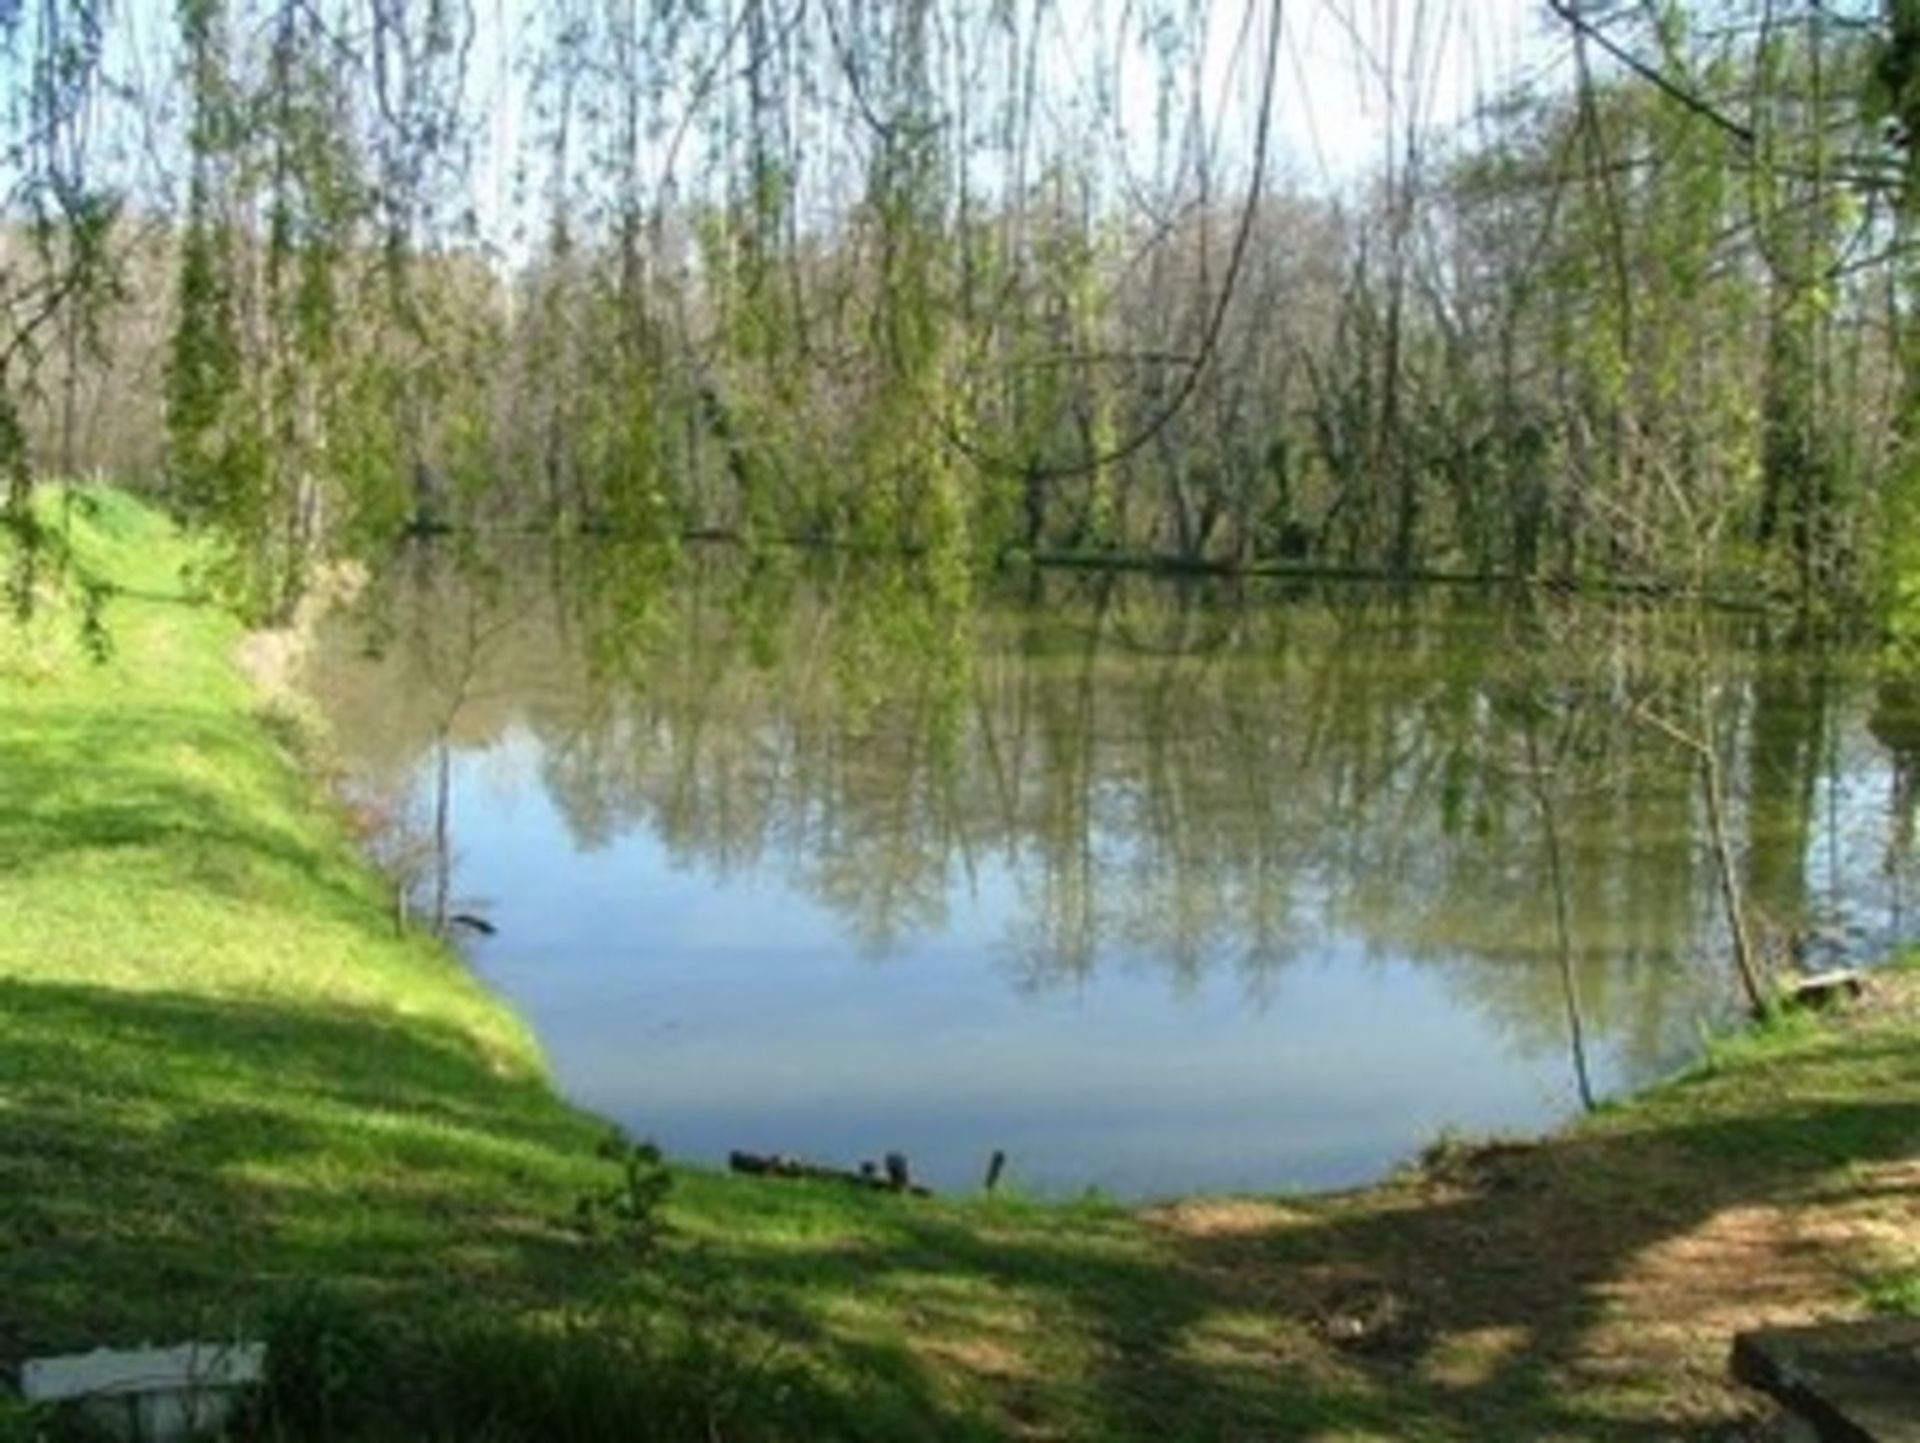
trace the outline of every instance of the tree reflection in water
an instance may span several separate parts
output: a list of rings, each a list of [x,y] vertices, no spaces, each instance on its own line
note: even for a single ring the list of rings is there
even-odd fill
[[[1117,975],[1162,977],[1176,998],[1229,978],[1250,1011],[1287,1009],[1289,969],[1339,953],[1357,967],[1415,965],[1493,1028],[1516,1057],[1559,1056],[1583,1032],[1625,1080],[1671,1065],[1731,997],[1725,938],[1687,757],[1621,706],[1620,687],[1684,689],[1703,660],[1675,611],[1641,604],[1257,583],[1180,584],[1114,574],[1030,574],[963,617],[941,616],[908,573],[876,583],[856,560],[691,551],[677,580],[636,600],[610,579],[631,562],[581,542],[555,553],[532,546],[479,573],[418,549],[315,649],[312,677],[356,788],[391,801],[434,788],[440,747],[475,756],[515,741],[583,854],[641,832],[719,886],[779,880],[836,918],[851,952],[884,959],[957,926],[955,910],[984,887],[1008,894],[979,964],[1035,1002]],[[1870,949],[1890,924],[1907,862],[1915,708],[1874,681],[1866,652],[1771,635],[1753,618],[1713,617],[1707,627],[1728,728],[1730,792],[1753,923],[1772,953]]]

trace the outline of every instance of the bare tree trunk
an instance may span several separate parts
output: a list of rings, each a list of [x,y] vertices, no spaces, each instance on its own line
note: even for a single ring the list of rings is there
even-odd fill
[[[1555,914],[1556,949],[1568,1027],[1569,1043],[1578,1092],[1583,1108],[1590,1113],[1598,1106],[1592,1087],[1586,1047],[1584,1017],[1573,960],[1572,943],[1556,807],[1541,760],[1535,723],[1530,718],[1525,731],[1532,791],[1545,836],[1549,879]]]
[[[1698,778],[1707,813],[1710,845],[1729,927],[1735,963],[1750,1010],[1757,1016],[1766,1014],[1772,1003],[1753,947],[1736,856],[1727,824],[1723,772],[1714,736],[1710,730],[1700,740],[1697,755]]]
[[[447,731],[443,728],[436,740],[436,788],[433,833],[434,894],[433,901],[433,926],[437,935],[446,936],[450,919],[451,877],[450,810],[451,793],[450,772],[450,743]]]

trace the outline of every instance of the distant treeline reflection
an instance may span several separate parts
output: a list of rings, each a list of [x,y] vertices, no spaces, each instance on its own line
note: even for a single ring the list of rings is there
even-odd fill
[[[693,551],[674,583],[648,595],[595,577],[631,574],[633,561],[582,542],[557,555],[536,546],[464,567],[427,545],[413,549],[315,649],[312,674],[359,790],[401,811],[432,756],[524,737],[537,744],[538,776],[582,850],[645,826],[679,859],[721,872],[772,871],[833,910],[862,948],[881,956],[905,937],[939,929],[969,886],[1011,886],[1020,900],[997,960],[1022,988],[1051,989],[1109,966],[1165,968],[1178,986],[1232,968],[1257,999],[1277,998],[1287,964],[1338,947],[1429,961],[1527,1049],[1564,1046],[1568,1000],[1545,829],[1557,831],[1567,954],[1587,1022],[1642,1058],[1661,1054],[1727,995],[1724,926],[1687,758],[1646,716],[1708,697],[1702,724],[1726,767],[1748,908],[1770,960],[1862,949],[1898,921],[1906,874],[1911,778],[1920,747],[1912,700],[1876,683],[1866,650],[1829,640],[1813,646],[1761,618],[1688,613],[1644,604],[1335,586],[1315,588],[1032,572],[965,606],[904,570],[876,579],[857,559],[747,558],[727,548]]]

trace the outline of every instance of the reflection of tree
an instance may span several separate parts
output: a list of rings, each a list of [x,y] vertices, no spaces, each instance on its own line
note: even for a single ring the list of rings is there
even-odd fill
[[[517,627],[497,570],[476,567],[457,572],[437,563],[430,549],[416,547],[403,554],[387,583],[354,618],[340,622],[332,644],[318,648],[309,662],[309,685],[327,701],[338,734],[380,759],[371,766],[355,765],[355,787],[362,800],[392,820],[388,857],[399,883],[403,915],[407,893],[425,877],[429,913],[435,930],[445,934],[452,914],[453,836],[452,752],[499,735],[521,705],[520,686],[500,684],[495,653]],[[428,755],[431,778],[424,819],[415,818],[414,771],[422,754]],[[365,664],[392,655],[403,678],[403,689],[393,688],[389,667]]]
[[[1546,888],[1551,900],[1554,926],[1554,948],[1568,1030],[1568,1046],[1581,1104],[1590,1111],[1596,1106],[1586,1039],[1587,1024],[1577,972],[1568,898],[1568,883],[1560,825],[1561,782],[1570,760],[1576,755],[1581,715],[1561,713],[1544,743],[1542,713],[1554,710],[1544,700],[1552,694],[1536,687],[1536,695],[1521,699],[1519,724],[1524,736],[1526,777],[1542,835]]]
[[[1892,774],[1888,804],[1888,836],[1885,867],[1888,872],[1896,874],[1912,852],[1915,804],[1920,794],[1920,687],[1905,670],[1890,670],[1877,685],[1869,726],[1873,736],[1891,754]]]
[[[1549,647],[1537,622],[1479,599],[1354,592],[1281,599],[1251,587],[1173,586],[1114,576],[1034,576],[1024,604],[983,607],[960,636],[915,610],[911,584],[876,592],[856,577],[701,558],[694,580],[607,624],[535,565],[500,568],[487,614],[513,623],[487,639],[452,722],[436,721],[433,678],[466,605],[452,576],[408,583],[421,626],[398,626],[378,663],[323,658],[319,680],[356,773],[409,775],[444,725],[454,745],[479,745],[521,728],[539,741],[543,782],[583,847],[645,824],[677,858],[721,871],[778,870],[835,911],[872,951],[943,924],[954,888],[992,867],[1010,875],[1021,905],[1007,950],[1021,987],[1058,986],[1118,960],[1163,969],[1181,985],[1235,967],[1255,994],[1270,995],[1277,969],[1337,933],[1437,966],[1528,1049],[1562,1048],[1570,993],[1593,1028],[1648,1060],[1671,1055],[1676,998],[1711,995],[1710,973],[1683,964],[1712,941],[1712,878],[1701,851],[1698,795],[1671,747],[1626,713],[1596,656]],[[1716,637],[1747,743],[1727,758],[1751,892],[1783,920],[1803,915],[1811,811],[1832,714],[1850,699],[1845,676],[1747,665],[1749,642],[1731,629]],[[1658,612],[1620,608],[1580,627],[1662,684],[1687,684],[1670,659],[1697,654]],[[1577,705],[1579,742],[1556,755],[1550,808],[1528,784],[1528,724],[1551,733]],[[1559,860],[1563,925],[1546,882],[1549,847]]]
[[[1659,656],[1663,642],[1642,613],[1541,604],[1480,614],[1454,649],[1445,684],[1419,717],[1438,776],[1441,846],[1415,826],[1409,832],[1428,872],[1421,886],[1436,905],[1402,907],[1401,950],[1442,963],[1444,975],[1528,1053],[1567,1051],[1579,1095],[1590,1096],[1588,1041],[1597,1024],[1635,1071],[1649,1070],[1675,1054],[1675,1043],[1712,998],[1688,960],[1706,936],[1689,780],[1660,740],[1628,720],[1620,704],[1619,655]]]
[[[1748,801],[1747,894],[1757,912],[1777,935],[1798,937],[1808,929],[1808,869],[1814,838],[1814,808],[1820,777],[1827,758],[1826,740],[1828,709],[1824,693],[1830,681],[1816,651],[1789,643],[1757,666],[1752,685],[1749,736],[1751,784]]]

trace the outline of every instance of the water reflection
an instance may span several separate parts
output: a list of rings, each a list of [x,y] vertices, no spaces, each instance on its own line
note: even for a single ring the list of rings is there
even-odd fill
[[[806,1152],[842,1162],[901,1148],[939,1185],[968,1185],[996,1147],[1030,1186],[1144,1193],[1199,1187],[1337,1184],[1373,1175],[1442,1128],[1533,1127],[1575,1107],[1581,1061],[1602,1093],[1671,1067],[1730,996],[1722,911],[1687,757],[1634,711],[1710,697],[1698,714],[1728,773],[1742,883],[1764,948],[1773,955],[1865,952],[1898,924],[1907,875],[1916,709],[1848,652],[1806,650],[1725,617],[1705,632],[1647,607],[1497,604],[1484,597],[1180,586],[1114,576],[1038,576],[966,617],[937,617],[914,587],[703,554],[680,584],[645,597],[594,588],[591,548],[560,558],[531,547],[484,569],[417,552],[317,649],[311,667],[362,806],[387,818],[428,914],[481,909],[501,927],[476,960],[532,1019],[570,1091],[681,1152],[715,1160],[731,1147]]]

